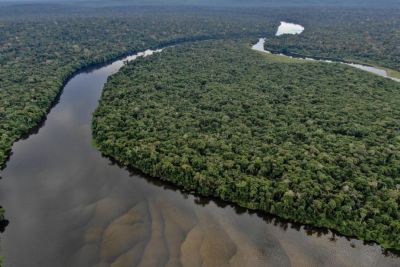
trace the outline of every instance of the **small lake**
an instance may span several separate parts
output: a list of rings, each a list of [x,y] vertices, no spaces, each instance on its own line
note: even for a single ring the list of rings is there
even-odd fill
[[[280,36],[286,34],[301,34],[304,30],[305,29],[302,25],[291,23],[286,22],[282,21],[276,33],[276,36]]]
[[[42,127],[28,138],[14,144],[13,153],[2,174],[0,190],[0,202],[6,210],[6,216],[10,223],[1,237],[1,255],[5,257],[4,267],[98,267],[115,266],[122,267],[141,266],[145,267],[166,266],[242,267],[285,266],[400,266],[400,257],[382,252],[380,245],[366,244],[359,240],[338,236],[327,230],[323,231],[300,225],[289,223],[267,215],[253,212],[222,202],[185,193],[173,186],[118,166],[103,156],[92,144],[91,126],[92,114],[96,108],[104,85],[108,77],[118,71],[124,64],[124,60],[134,60],[138,56],[131,56],[107,65],[80,72],[67,83],[57,105],[51,111]],[[138,55],[149,56],[156,51],[148,50]]]

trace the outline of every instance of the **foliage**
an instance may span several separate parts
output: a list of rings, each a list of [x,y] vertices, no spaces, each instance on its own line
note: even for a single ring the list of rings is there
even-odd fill
[[[400,153],[400,84],[341,64],[275,62],[272,57],[264,57],[243,44],[230,41],[208,41],[168,48],[159,54],[130,63],[108,81],[103,92],[100,104],[94,115],[93,128],[95,143],[104,154],[114,158],[122,164],[138,168],[148,174],[174,183],[186,189],[207,196],[214,196],[253,209],[258,209],[300,222],[335,229],[344,234],[378,242],[385,247],[400,249]]]

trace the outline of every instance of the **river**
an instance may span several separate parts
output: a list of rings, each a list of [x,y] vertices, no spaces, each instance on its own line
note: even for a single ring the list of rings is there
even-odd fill
[[[264,216],[224,203],[184,193],[172,186],[120,167],[101,155],[93,146],[90,126],[93,112],[97,106],[104,84],[109,76],[117,72],[123,65],[124,60],[135,60],[134,56],[121,60],[117,60],[111,64],[80,72],[69,80],[65,87],[57,105],[52,109],[42,127],[29,137],[14,144],[13,153],[2,175],[0,190],[0,202],[6,210],[6,216],[10,223],[1,237],[1,253],[5,258],[5,267],[23,267],[154,266],[371,266],[399,266],[400,258],[383,252],[380,246],[338,236],[328,231],[323,232],[285,222],[272,217]],[[147,51],[145,55],[151,55],[152,51]]]
[[[318,61],[328,63],[340,63],[345,64],[352,67],[366,71],[377,75],[383,77],[393,80],[400,83],[400,78],[390,76],[387,70],[371,66],[364,65],[360,64],[336,61],[326,60],[321,60],[303,56],[299,55],[291,55],[279,54],[280,56],[293,58],[302,59],[310,61]],[[276,31],[276,36],[280,36],[286,34],[301,34],[305,29],[301,25],[284,22],[281,22],[281,24],[278,28],[277,33]],[[271,51],[265,49],[266,38],[259,38],[258,42],[252,46],[253,51],[254,50],[271,54]]]

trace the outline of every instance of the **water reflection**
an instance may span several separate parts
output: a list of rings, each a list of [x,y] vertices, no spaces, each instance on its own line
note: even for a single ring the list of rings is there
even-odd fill
[[[315,232],[302,226],[293,224],[222,202],[197,196],[178,190],[169,184],[121,167],[104,157],[93,147],[90,127],[92,114],[98,103],[104,83],[109,75],[116,73],[124,63],[121,59],[112,64],[78,74],[67,83],[58,103],[51,111],[43,127],[27,139],[17,142],[13,147],[13,154],[3,174],[0,189],[0,201],[6,210],[10,223],[2,237],[1,254],[5,256],[5,266],[31,267],[129,266],[345,266],[399,266],[399,258],[384,255],[378,245],[365,245],[360,241],[347,239],[335,236],[335,242],[331,241],[332,233]]]

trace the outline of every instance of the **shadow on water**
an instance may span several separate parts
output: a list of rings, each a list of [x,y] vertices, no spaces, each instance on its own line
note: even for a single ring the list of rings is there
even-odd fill
[[[1,214],[0,223],[0,233],[3,233],[8,225],[9,225],[9,221],[8,220],[4,218],[4,214]],[[3,210],[3,207],[1,206],[0,205],[0,210],[4,211]]]
[[[9,225],[9,221],[7,219],[4,219],[0,220],[0,233],[3,233],[8,225]]]

